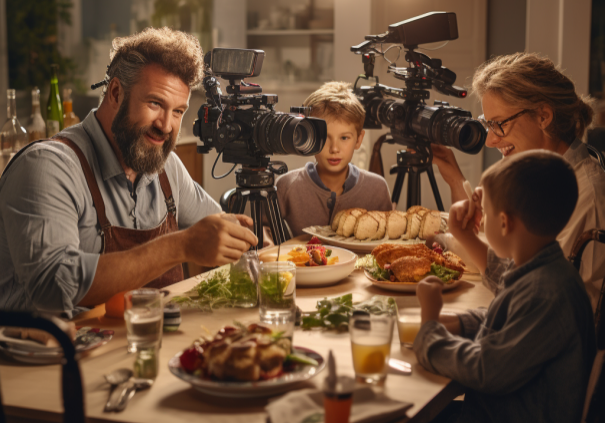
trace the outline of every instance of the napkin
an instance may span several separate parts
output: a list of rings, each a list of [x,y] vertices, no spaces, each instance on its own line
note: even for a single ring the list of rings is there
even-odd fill
[[[304,389],[291,392],[270,402],[266,407],[271,423],[298,423],[323,421],[323,392],[315,389]],[[407,402],[394,400],[381,393],[374,392],[373,388],[366,386],[358,386],[353,393],[353,401],[349,423],[374,423],[387,422],[405,416],[405,412],[414,404]]]

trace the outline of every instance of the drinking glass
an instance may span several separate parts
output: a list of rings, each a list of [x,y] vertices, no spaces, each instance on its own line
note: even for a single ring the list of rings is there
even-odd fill
[[[419,331],[421,326],[421,319],[420,308],[405,308],[401,309],[398,309],[397,316],[398,320],[397,323],[400,342],[406,347],[411,348],[414,342],[415,338]]]
[[[357,381],[362,383],[377,384],[382,384],[386,378],[391,346],[394,322],[394,318],[389,315],[371,315],[365,312],[354,312],[350,319],[349,329],[351,338],[351,343],[354,369]]]
[[[163,324],[163,309],[161,300],[162,296],[159,290],[154,288],[142,288],[125,293],[124,297],[125,305],[124,316],[127,330],[128,352],[132,353],[141,348],[150,348],[160,344]]]
[[[294,263],[285,261],[279,262],[275,262],[261,263],[260,268],[258,289],[260,322],[269,325],[274,332],[283,332],[283,336],[291,339],[293,333],[296,314],[295,294],[296,288],[296,267]]]

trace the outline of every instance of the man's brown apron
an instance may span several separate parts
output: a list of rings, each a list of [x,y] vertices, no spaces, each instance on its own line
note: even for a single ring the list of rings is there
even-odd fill
[[[125,251],[148,242],[163,235],[179,231],[176,217],[176,208],[169,181],[164,170],[159,175],[159,179],[167,207],[167,215],[159,225],[153,229],[141,230],[112,226],[108,220],[106,215],[104,202],[93,172],[86,158],[80,148],[72,141],[66,138],[56,136],[50,140],[43,140],[60,142],[71,148],[75,153],[79,160],[91,194],[94,206],[97,212],[98,222],[101,227],[102,241],[102,247],[101,254],[115,252]],[[184,276],[182,265],[179,264],[145,286],[159,289],[183,280]],[[17,156],[27,149],[33,143],[18,151]],[[12,162],[18,157],[14,157]]]

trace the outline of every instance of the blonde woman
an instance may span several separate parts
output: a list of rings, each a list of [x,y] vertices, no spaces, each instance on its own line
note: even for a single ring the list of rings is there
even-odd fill
[[[565,228],[557,238],[565,254],[568,255],[575,241],[583,231],[595,228],[605,228],[605,173],[590,156],[582,140],[592,121],[593,113],[589,100],[577,94],[573,82],[556,68],[552,61],[532,53],[518,53],[497,57],[480,66],[474,74],[472,88],[481,101],[484,114],[478,118],[488,130],[486,146],[499,149],[504,158],[527,150],[543,149],[555,152],[563,156],[574,168],[579,186],[579,199],[573,215]],[[605,247],[598,243],[591,243],[584,252],[580,272],[594,309],[605,274]],[[434,146],[434,162],[451,188],[452,202],[464,200],[466,196],[462,185],[465,179],[460,170],[452,151],[444,147]],[[488,283],[495,283],[505,266],[489,257],[494,255],[490,249],[485,276]],[[557,195],[557,186],[552,186],[552,195]]]

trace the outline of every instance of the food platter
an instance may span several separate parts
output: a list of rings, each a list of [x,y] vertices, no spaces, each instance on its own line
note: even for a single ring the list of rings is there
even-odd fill
[[[0,328],[0,352],[12,359],[25,363],[32,364],[57,364],[61,362],[63,357],[63,350],[59,347],[48,347],[35,341],[27,339],[26,340],[9,337],[4,334],[4,328]],[[75,341],[76,352],[84,352],[96,348],[105,344],[113,338],[114,331],[110,330],[103,330],[87,327],[77,330]]]
[[[337,256],[340,260],[336,263],[331,265],[307,267],[296,267],[296,287],[319,287],[333,285],[344,279],[354,271],[357,255],[347,249],[335,247],[331,247],[332,252],[332,256]],[[259,259],[272,255],[276,257],[278,252],[278,247],[272,247],[259,254]],[[297,246],[294,245],[290,246],[282,246],[279,252],[280,255],[284,255]]]
[[[305,365],[299,364],[286,371],[279,376],[272,379],[253,382],[221,381],[201,378],[195,375],[186,372],[181,366],[179,358],[182,352],[180,352],[169,360],[168,366],[171,373],[182,380],[191,384],[193,388],[204,393],[216,396],[238,398],[248,398],[270,396],[285,392],[296,385],[313,377],[322,371],[325,366],[325,361],[323,357],[315,351],[302,347],[295,347],[294,352],[304,355],[315,360],[319,363],[318,366]]]
[[[372,277],[368,270],[364,268],[364,273],[367,278],[371,281],[373,285],[385,290],[393,291],[395,292],[416,293],[416,287],[418,284],[414,282],[400,282],[380,281]],[[444,291],[448,291],[455,288],[460,285],[464,281],[460,280],[457,280],[449,284],[443,284],[442,289]]]
[[[388,238],[370,241],[362,241],[358,240],[353,237],[346,237],[337,235],[331,228],[330,226],[312,226],[303,229],[303,232],[315,236],[324,243],[334,246],[347,249],[359,253],[367,254],[371,253],[373,249],[379,245],[387,242],[393,244],[409,245],[413,244],[424,243],[426,241],[418,238],[412,240],[396,239],[388,239]]]

